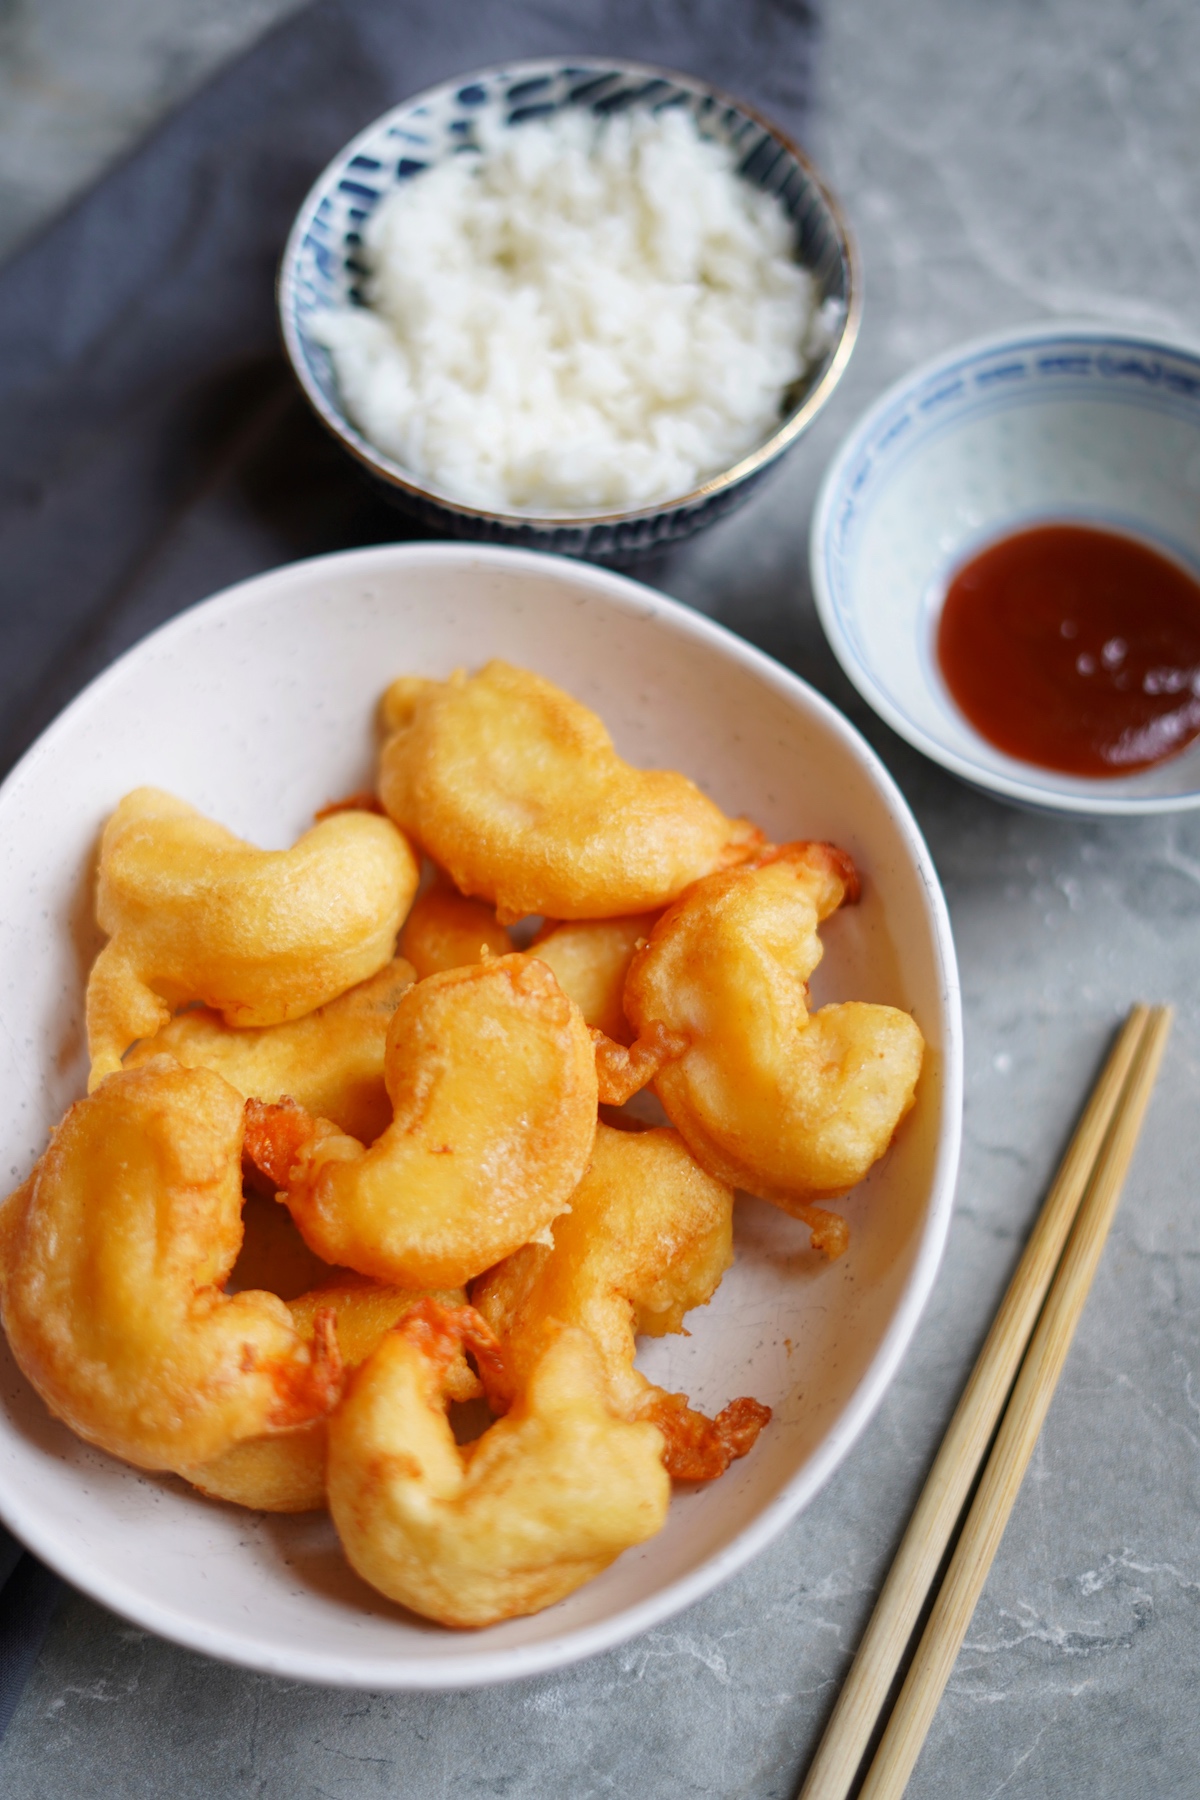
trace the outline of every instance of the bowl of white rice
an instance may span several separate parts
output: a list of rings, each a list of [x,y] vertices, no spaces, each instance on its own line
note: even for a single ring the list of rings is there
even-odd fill
[[[861,292],[853,244],[836,202],[801,151],[749,108],[688,77],[631,64],[538,61],[511,64],[457,79],[402,103],[360,133],[327,167],[306,198],[289,237],[278,280],[283,341],[304,392],[325,425],[393,499],[440,532],[623,561],[690,535],[740,502],[813,420],[842,374],[857,334]]]

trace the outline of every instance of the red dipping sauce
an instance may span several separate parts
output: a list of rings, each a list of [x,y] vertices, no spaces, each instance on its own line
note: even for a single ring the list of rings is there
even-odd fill
[[[937,655],[946,684],[962,712],[979,732],[1008,755],[1044,767],[1083,776],[1117,777],[1156,765],[1177,753],[1200,734],[1200,584],[1169,560],[1132,539],[1087,526],[1051,525],[1019,532],[994,544],[960,568],[950,581],[938,629]]]

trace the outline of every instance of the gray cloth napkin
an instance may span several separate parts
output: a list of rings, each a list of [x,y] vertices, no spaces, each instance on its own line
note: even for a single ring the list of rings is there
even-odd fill
[[[61,1589],[61,1583],[0,1525],[0,1740],[4,1735],[34,1665]]]
[[[501,60],[562,54],[629,57],[696,74],[753,103],[800,136],[809,93],[815,14],[808,0],[320,0],[277,30],[201,92],[0,275],[0,771],[5,770],[92,675],[151,628],[221,586],[284,561],[344,547],[422,535],[368,485],[308,413],[278,347],[273,301],[274,273],[290,221],[316,173],[352,134],[393,103],[435,82]],[[0,1735],[35,1659],[58,1590],[55,1580],[0,1529]],[[180,730],[196,728],[181,694]]]

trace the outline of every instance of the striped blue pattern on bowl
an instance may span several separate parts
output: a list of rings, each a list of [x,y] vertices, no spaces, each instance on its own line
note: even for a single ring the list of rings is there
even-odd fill
[[[304,391],[325,424],[397,502],[437,529],[462,536],[608,560],[628,558],[689,536],[739,503],[815,417],[847,363],[859,322],[859,283],[852,244],[835,202],[801,152],[750,110],[690,78],[637,65],[582,60],[569,64],[547,61],[514,63],[457,79],[404,102],[365,129],[323,172],[300,209],[285,250],[277,289],[284,343]],[[842,309],[842,328],[825,354],[786,397],[778,429],[738,464],[676,500],[618,514],[545,519],[480,511],[428,486],[370,443],[344,413],[329,352],[309,335],[312,315],[331,306],[362,303],[362,235],[364,224],[385,193],[451,156],[479,153],[481,119],[505,129],[573,107],[601,116],[633,108],[656,111],[686,107],[705,136],[733,145],[741,178],[778,197],[795,223],[798,258],[813,274],[818,304],[833,299]]]

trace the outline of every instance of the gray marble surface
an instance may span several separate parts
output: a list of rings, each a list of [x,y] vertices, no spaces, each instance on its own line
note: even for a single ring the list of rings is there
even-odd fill
[[[914,1498],[1114,1022],[1134,997],[1170,998],[1179,1008],[1175,1035],[1124,1203],[1051,1415],[977,1614],[909,1790],[914,1799],[1120,1800],[1200,1794],[1200,1212],[1195,1197],[1200,1129],[1200,815],[1136,824],[1068,824],[1027,817],[971,794],[893,738],[855,699],[823,644],[804,567],[806,519],[822,468],[849,422],[895,373],[964,336],[1028,317],[1083,313],[1200,334],[1200,12],[1175,0],[909,0],[838,0],[828,6],[812,145],[856,223],[867,269],[868,307],[860,347],[838,397],[772,488],[652,578],[776,653],[851,712],[899,777],[927,834],[950,898],[966,995],[968,1073],[965,1153],[947,1261],[908,1359],[858,1448],[802,1518],[740,1577],[668,1626],[563,1675],[469,1695],[386,1697],[318,1691],[225,1668],[156,1641],[76,1596],[65,1602],[0,1757],[0,1789],[12,1800],[105,1796],[412,1797],[789,1797],[811,1752]]]

